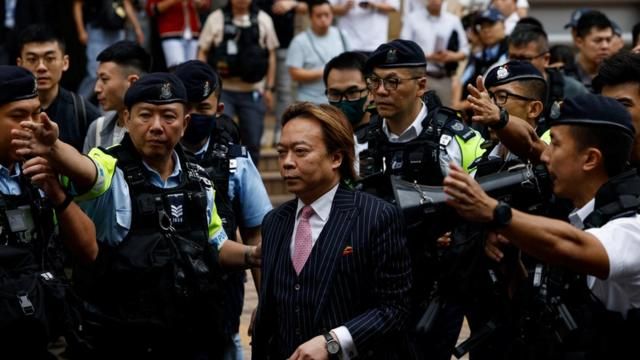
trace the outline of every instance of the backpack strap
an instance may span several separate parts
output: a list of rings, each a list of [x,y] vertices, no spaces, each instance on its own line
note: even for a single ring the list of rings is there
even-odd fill
[[[87,129],[87,116],[86,107],[84,102],[82,98],[74,92],[70,92],[72,98],[74,109],[74,113],[76,121],[76,124],[79,130],[79,133],[84,133]]]

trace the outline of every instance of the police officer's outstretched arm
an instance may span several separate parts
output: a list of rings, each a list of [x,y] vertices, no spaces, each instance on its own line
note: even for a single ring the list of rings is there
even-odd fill
[[[503,145],[507,147],[509,151],[521,158],[526,159],[534,163],[540,163],[540,156],[546,147],[546,143],[539,138],[536,133],[534,128],[524,120],[511,114],[508,115],[507,122],[503,127],[496,126],[501,122],[500,115],[500,108],[494,103],[484,85],[484,80],[482,76],[478,76],[476,80],[476,87],[468,83],[467,88],[470,94],[467,98],[474,113],[472,121],[489,127],[493,129]]]
[[[12,145],[17,147],[16,153],[26,158],[37,156],[41,156],[47,160],[52,168],[62,175],[68,176],[74,184],[78,193],[82,193],[93,185],[97,177],[97,169],[92,160],[83,155],[70,145],[63,142],[59,139],[59,130],[57,124],[49,119],[49,118],[43,111],[40,115],[39,122],[29,121],[23,121],[21,124],[22,129],[12,130]]]
[[[43,190],[49,200],[53,205],[59,225],[60,234],[66,245],[77,258],[84,262],[91,262],[97,257],[98,249],[95,225],[91,220],[72,199],[70,195],[64,190],[60,183],[56,174],[45,159],[41,157],[35,157],[24,162],[23,167],[23,174],[31,179],[34,184]]]
[[[524,251],[544,261],[554,264],[561,264],[575,271],[589,274],[602,278],[607,278],[609,274],[609,260],[607,253],[602,244],[595,236],[587,232],[580,230],[565,222],[544,217],[531,215],[513,209],[511,220],[505,224],[498,224],[496,231]],[[494,223],[494,211],[498,205],[498,201],[486,194],[477,182],[457,165],[452,164],[449,174],[444,181],[444,191],[450,197],[446,202],[451,206],[465,219],[482,223]]]

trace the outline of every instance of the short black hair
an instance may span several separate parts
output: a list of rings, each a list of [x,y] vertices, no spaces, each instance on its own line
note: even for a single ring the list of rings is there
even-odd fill
[[[519,80],[515,82],[520,85],[524,90],[525,94],[524,95],[530,98],[538,100],[544,102],[546,98],[547,85],[545,81],[536,79],[526,79],[522,80]]]
[[[579,151],[591,147],[597,148],[602,154],[604,169],[609,177],[615,176],[626,170],[631,152],[633,142],[633,138],[619,129],[606,126],[590,126],[570,125],[570,131]]]
[[[461,22],[463,26],[464,29],[466,30],[470,28],[475,32],[475,28],[474,23],[475,25],[476,20],[480,13],[479,11],[475,11],[469,13],[465,15],[461,18]]]
[[[572,66],[575,61],[575,55],[573,51],[569,46],[565,45],[554,45],[549,49],[550,55],[550,63],[562,62],[567,66]]]
[[[532,42],[536,42],[538,45],[541,51],[547,51],[549,50],[547,33],[541,27],[527,23],[518,23],[508,38],[509,44],[515,47],[523,47]]]
[[[331,3],[328,1],[330,0],[309,0],[308,2],[307,0],[308,8],[308,12],[310,17],[311,15],[314,7],[320,6],[326,4],[330,5],[331,7]]]
[[[605,14],[599,11],[594,10],[586,13],[581,16],[577,23],[576,28],[576,36],[583,38],[587,36],[591,31],[594,28],[598,30],[603,30],[609,28],[613,30],[613,26],[611,22]]]
[[[151,66],[151,58],[147,51],[139,45],[133,41],[123,40],[124,41],[119,41],[111,45],[98,54],[96,61],[101,62],[113,62],[122,67],[127,67],[139,75],[150,72]]]
[[[58,42],[57,43],[63,55],[66,54],[66,45],[63,39],[57,35],[49,26],[42,24],[33,24],[25,28],[19,33],[17,45],[18,53],[20,54],[26,44],[35,43]]]
[[[529,17],[524,17],[519,19],[516,24],[516,27],[520,25],[526,24],[536,26],[543,30],[544,32],[544,27],[541,21],[534,17],[528,16]]]
[[[640,85],[640,54],[625,51],[621,51],[607,59],[602,63],[597,74],[593,80],[592,84],[594,89],[597,93],[601,92],[603,87],[608,86],[613,86],[628,83],[635,83]]]
[[[365,73],[365,66],[367,58],[363,53],[351,51],[347,51],[340,54],[333,58],[325,65],[323,73],[323,79],[325,87],[327,86],[328,77],[331,70],[335,69],[342,70],[356,70],[360,72],[364,79]]]
[[[632,47],[634,47],[638,45],[638,41],[640,36],[640,22],[634,25],[632,29],[632,38],[633,44],[632,42]]]

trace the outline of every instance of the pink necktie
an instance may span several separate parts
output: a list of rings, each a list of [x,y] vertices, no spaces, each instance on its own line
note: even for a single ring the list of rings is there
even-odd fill
[[[307,260],[312,249],[312,238],[311,227],[308,219],[314,214],[314,210],[309,206],[303,207],[299,223],[296,231],[294,249],[292,257],[293,266],[297,274],[299,274]]]

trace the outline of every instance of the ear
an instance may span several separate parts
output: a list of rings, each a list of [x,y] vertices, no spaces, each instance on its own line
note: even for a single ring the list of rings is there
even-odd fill
[[[593,172],[599,168],[603,168],[603,160],[601,151],[597,148],[589,147],[583,151],[584,161],[582,165],[583,171],[588,172]]]
[[[576,47],[579,49],[581,49],[584,43],[584,39],[576,34],[574,38]]]
[[[545,66],[545,68],[549,66],[550,62],[551,56],[549,52],[548,52],[543,55],[543,59]]]
[[[127,76],[127,80],[130,86],[138,80],[139,80],[140,76],[137,74],[131,74]]]
[[[19,55],[16,59],[16,65],[21,67],[22,65],[22,59]]]
[[[131,118],[130,110],[126,108],[125,109],[123,112],[123,115],[125,128],[129,129],[129,125]]]
[[[425,77],[418,79],[417,83],[418,85],[418,89],[417,96],[421,98],[427,91],[428,90],[427,85],[427,80],[426,75]]]
[[[336,151],[331,155],[332,159],[332,169],[339,169],[342,164],[343,159],[343,155],[342,152],[338,151]]]
[[[184,117],[184,122],[182,130],[181,137],[185,135],[184,134],[188,125],[190,122],[191,118],[190,114],[186,114]]]
[[[65,72],[68,70],[69,66],[69,56],[65,54],[64,56],[63,54],[63,64],[62,71]]]
[[[528,115],[529,119],[538,119],[538,118],[541,114],[542,113],[544,108],[544,104],[540,101],[533,101],[529,103],[528,108]]]
[[[216,116],[220,116],[224,111],[225,106],[224,103],[219,101],[217,106],[216,109]]]

